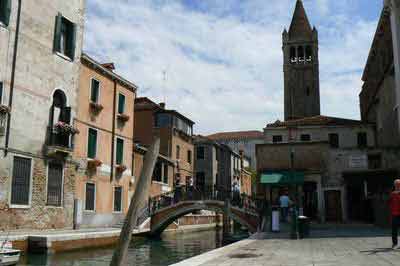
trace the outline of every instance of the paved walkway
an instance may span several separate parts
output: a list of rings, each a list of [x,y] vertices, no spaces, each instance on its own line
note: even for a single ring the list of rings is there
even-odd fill
[[[179,266],[187,265],[194,266],[228,266],[232,265],[253,266],[347,266],[377,266],[400,265],[400,250],[394,250],[390,249],[391,241],[387,231],[376,229],[371,227],[359,228],[350,226],[345,228],[318,228],[314,230],[311,238],[302,240],[290,240],[283,234],[272,235],[270,234],[257,234],[253,239],[245,240],[223,248],[215,250],[191,259],[182,262],[174,265]]]

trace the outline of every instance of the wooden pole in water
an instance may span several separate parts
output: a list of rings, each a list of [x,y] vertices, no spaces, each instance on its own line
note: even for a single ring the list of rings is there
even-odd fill
[[[160,144],[160,139],[158,135],[154,138],[153,143],[152,143],[144,157],[144,161],[142,170],[136,187],[135,192],[131,200],[128,212],[126,216],[124,224],[122,228],[119,241],[117,246],[115,250],[111,261],[109,266],[120,266],[127,265],[125,261],[128,249],[132,236],[132,232],[134,228],[134,224],[137,218],[139,209],[144,203],[147,198],[148,200],[148,194],[150,187],[151,183],[151,179],[158,156],[159,152]]]

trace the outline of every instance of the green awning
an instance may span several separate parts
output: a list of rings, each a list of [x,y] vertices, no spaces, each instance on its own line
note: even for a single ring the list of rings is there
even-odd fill
[[[284,171],[286,172],[266,172],[262,174],[260,179],[260,183],[264,184],[277,185],[300,185],[304,183],[304,174],[303,172],[299,172],[293,171],[295,172]]]

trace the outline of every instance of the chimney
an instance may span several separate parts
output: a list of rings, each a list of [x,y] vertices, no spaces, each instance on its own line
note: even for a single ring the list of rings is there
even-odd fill
[[[161,102],[160,104],[159,102],[159,106],[163,109],[165,109],[166,105],[165,102]]]
[[[110,62],[111,63],[105,63],[101,64],[101,65],[111,71],[114,71],[115,70],[115,66],[114,63]]]

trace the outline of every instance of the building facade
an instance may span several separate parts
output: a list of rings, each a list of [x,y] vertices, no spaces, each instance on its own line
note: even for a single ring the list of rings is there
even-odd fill
[[[258,180],[258,189],[257,194],[262,197],[266,197],[272,204],[276,203],[283,187],[291,188],[291,195],[304,210],[305,215],[320,221],[345,222],[350,220],[369,222],[370,217],[363,216],[363,212],[356,214],[355,210],[365,210],[367,204],[364,192],[364,181],[377,176],[383,177],[389,173],[382,170],[380,151],[375,148],[374,124],[366,124],[360,121],[322,116],[307,118],[282,122],[278,121],[265,127],[265,144],[257,145],[258,172],[261,176]],[[275,174],[280,174],[284,176],[297,175],[300,179],[298,183],[274,184],[267,179]],[[375,193],[376,184],[368,186],[371,193]],[[296,185],[298,190],[293,190]]]
[[[71,124],[76,114],[78,81],[83,34],[85,0],[63,1],[59,0],[17,1],[6,0],[0,3],[0,59],[2,63],[0,69],[0,206],[0,229],[33,228],[37,229],[60,228],[72,228],[75,185],[75,164],[71,158],[73,137],[78,132]]]
[[[220,145],[216,142],[205,137],[201,136],[196,136],[195,139],[195,171],[196,173],[195,184],[197,188],[203,191],[206,190],[212,190],[216,185],[218,177],[218,166],[219,162],[218,156],[218,152]]]
[[[250,163],[250,167],[252,170],[256,170],[256,163],[257,165],[256,159],[255,148],[256,144],[261,144],[264,140],[263,133],[260,131],[239,131],[237,132],[225,132],[215,133],[206,137],[210,139],[222,144],[228,145],[231,149],[237,153],[243,151],[245,157],[249,159]]]
[[[296,119],[320,115],[320,99],[319,76],[318,41],[318,33],[315,27],[312,29],[308,19],[301,0],[297,0],[293,18],[288,32],[285,28],[283,33],[284,79],[284,108],[285,120]]]
[[[76,227],[103,227],[115,225],[121,222],[129,206],[131,191],[135,181],[133,173],[134,165],[132,160],[134,125],[134,105],[137,87],[114,72],[114,63],[101,64],[84,53],[81,58],[81,66],[79,86],[77,115],[74,120],[75,127],[81,132],[74,138],[74,158],[79,164],[76,176],[76,192],[75,197],[79,205],[76,210]]]
[[[137,98],[135,104],[135,141],[139,144],[145,147],[149,146],[155,133],[159,134],[160,138],[160,154],[170,159],[175,161],[174,174],[174,183],[179,182],[182,186],[194,181],[194,149],[193,128],[194,122],[176,111],[165,109],[165,103],[157,104],[147,98]]]

